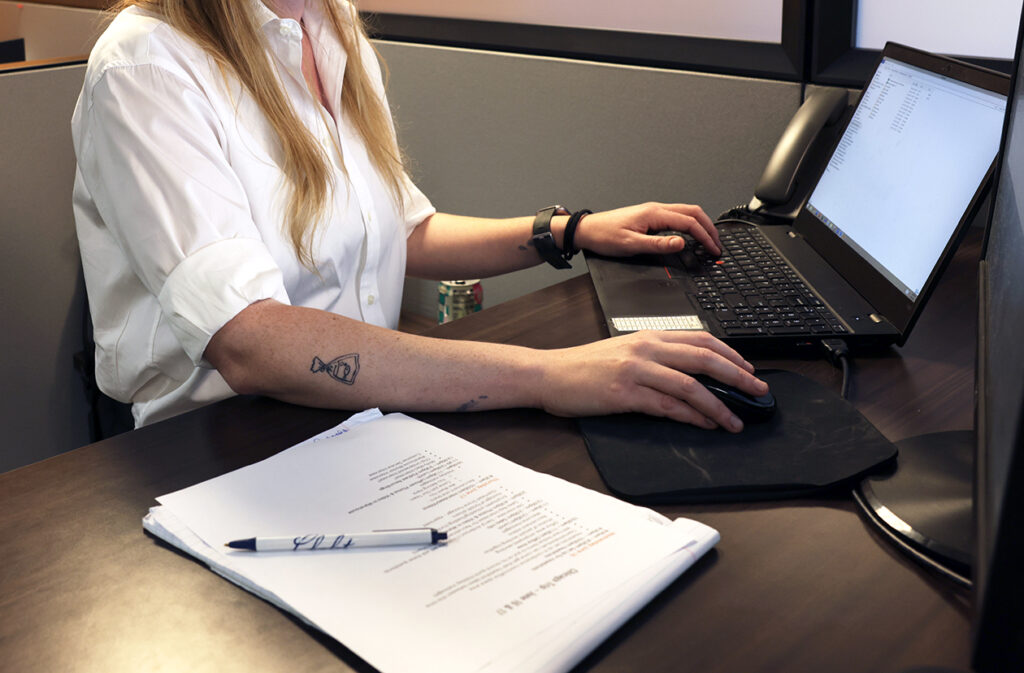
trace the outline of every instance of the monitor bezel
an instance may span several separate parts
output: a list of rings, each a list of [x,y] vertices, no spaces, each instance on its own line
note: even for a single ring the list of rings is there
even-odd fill
[[[936,265],[932,270],[917,297],[912,300],[838,237],[804,205],[793,226],[835,270],[848,280],[855,279],[851,284],[856,287],[881,317],[893,325],[899,334],[897,345],[903,344],[951,258],[952,252],[960,243],[969,225],[977,214],[991,183],[995,160],[992,164],[953,231]],[[941,75],[954,77],[991,92],[1005,96],[1009,94],[1010,77],[1004,74],[950,58],[933,54],[890,41],[886,45],[876,62],[874,73],[883,59],[888,58]],[[838,134],[837,146],[845,131]],[[849,115],[847,126],[854,116]]]

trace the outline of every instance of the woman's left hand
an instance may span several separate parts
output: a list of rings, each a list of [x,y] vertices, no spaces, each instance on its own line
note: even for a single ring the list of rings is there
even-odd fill
[[[574,241],[576,246],[605,256],[629,256],[639,254],[669,254],[681,251],[685,245],[684,239],[678,236],[654,235],[659,232],[669,230],[689,234],[712,254],[718,256],[721,252],[721,245],[717,230],[712,221],[698,205],[647,203],[613,210],[595,213],[585,216],[578,226]]]

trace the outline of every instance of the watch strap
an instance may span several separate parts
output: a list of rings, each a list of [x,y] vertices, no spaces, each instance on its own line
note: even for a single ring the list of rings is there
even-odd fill
[[[560,269],[572,268],[570,264],[564,258],[562,252],[557,245],[551,232],[550,225],[552,217],[556,214],[569,215],[569,210],[559,205],[554,205],[539,210],[534,218],[532,238],[531,239],[541,258],[553,267]]]

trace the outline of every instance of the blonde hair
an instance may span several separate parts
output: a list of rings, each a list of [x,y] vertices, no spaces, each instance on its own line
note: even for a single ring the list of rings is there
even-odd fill
[[[280,140],[283,157],[282,169],[290,188],[284,228],[301,263],[315,272],[314,242],[316,229],[327,213],[333,182],[331,164],[323,148],[296,115],[268,55],[264,36],[248,1],[243,0],[122,0],[111,9],[117,11],[135,5],[160,16],[171,26],[193,40],[211,56],[225,74],[232,73],[255,100]],[[366,38],[365,29],[353,4],[347,18],[335,0],[309,0],[319,2],[348,56],[343,82],[342,108],[365,142],[369,156],[399,203],[404,199],[403,162],[384,102],[377,94],[362,58],[361,42]]]

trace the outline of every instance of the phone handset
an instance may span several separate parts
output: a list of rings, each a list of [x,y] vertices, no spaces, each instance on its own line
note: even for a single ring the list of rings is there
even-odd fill
[[[807,196],[808,184],[817,177],[823,167],[813,165],[824,158],[822,146],[831,144],[826,140],[834,140],[837,123],[847,108],[848,93],[845,88],[818,89],[808,97],[795,114],[781,137],[768,162],[748,207],[750,211],[791,219],[795,216]]]

